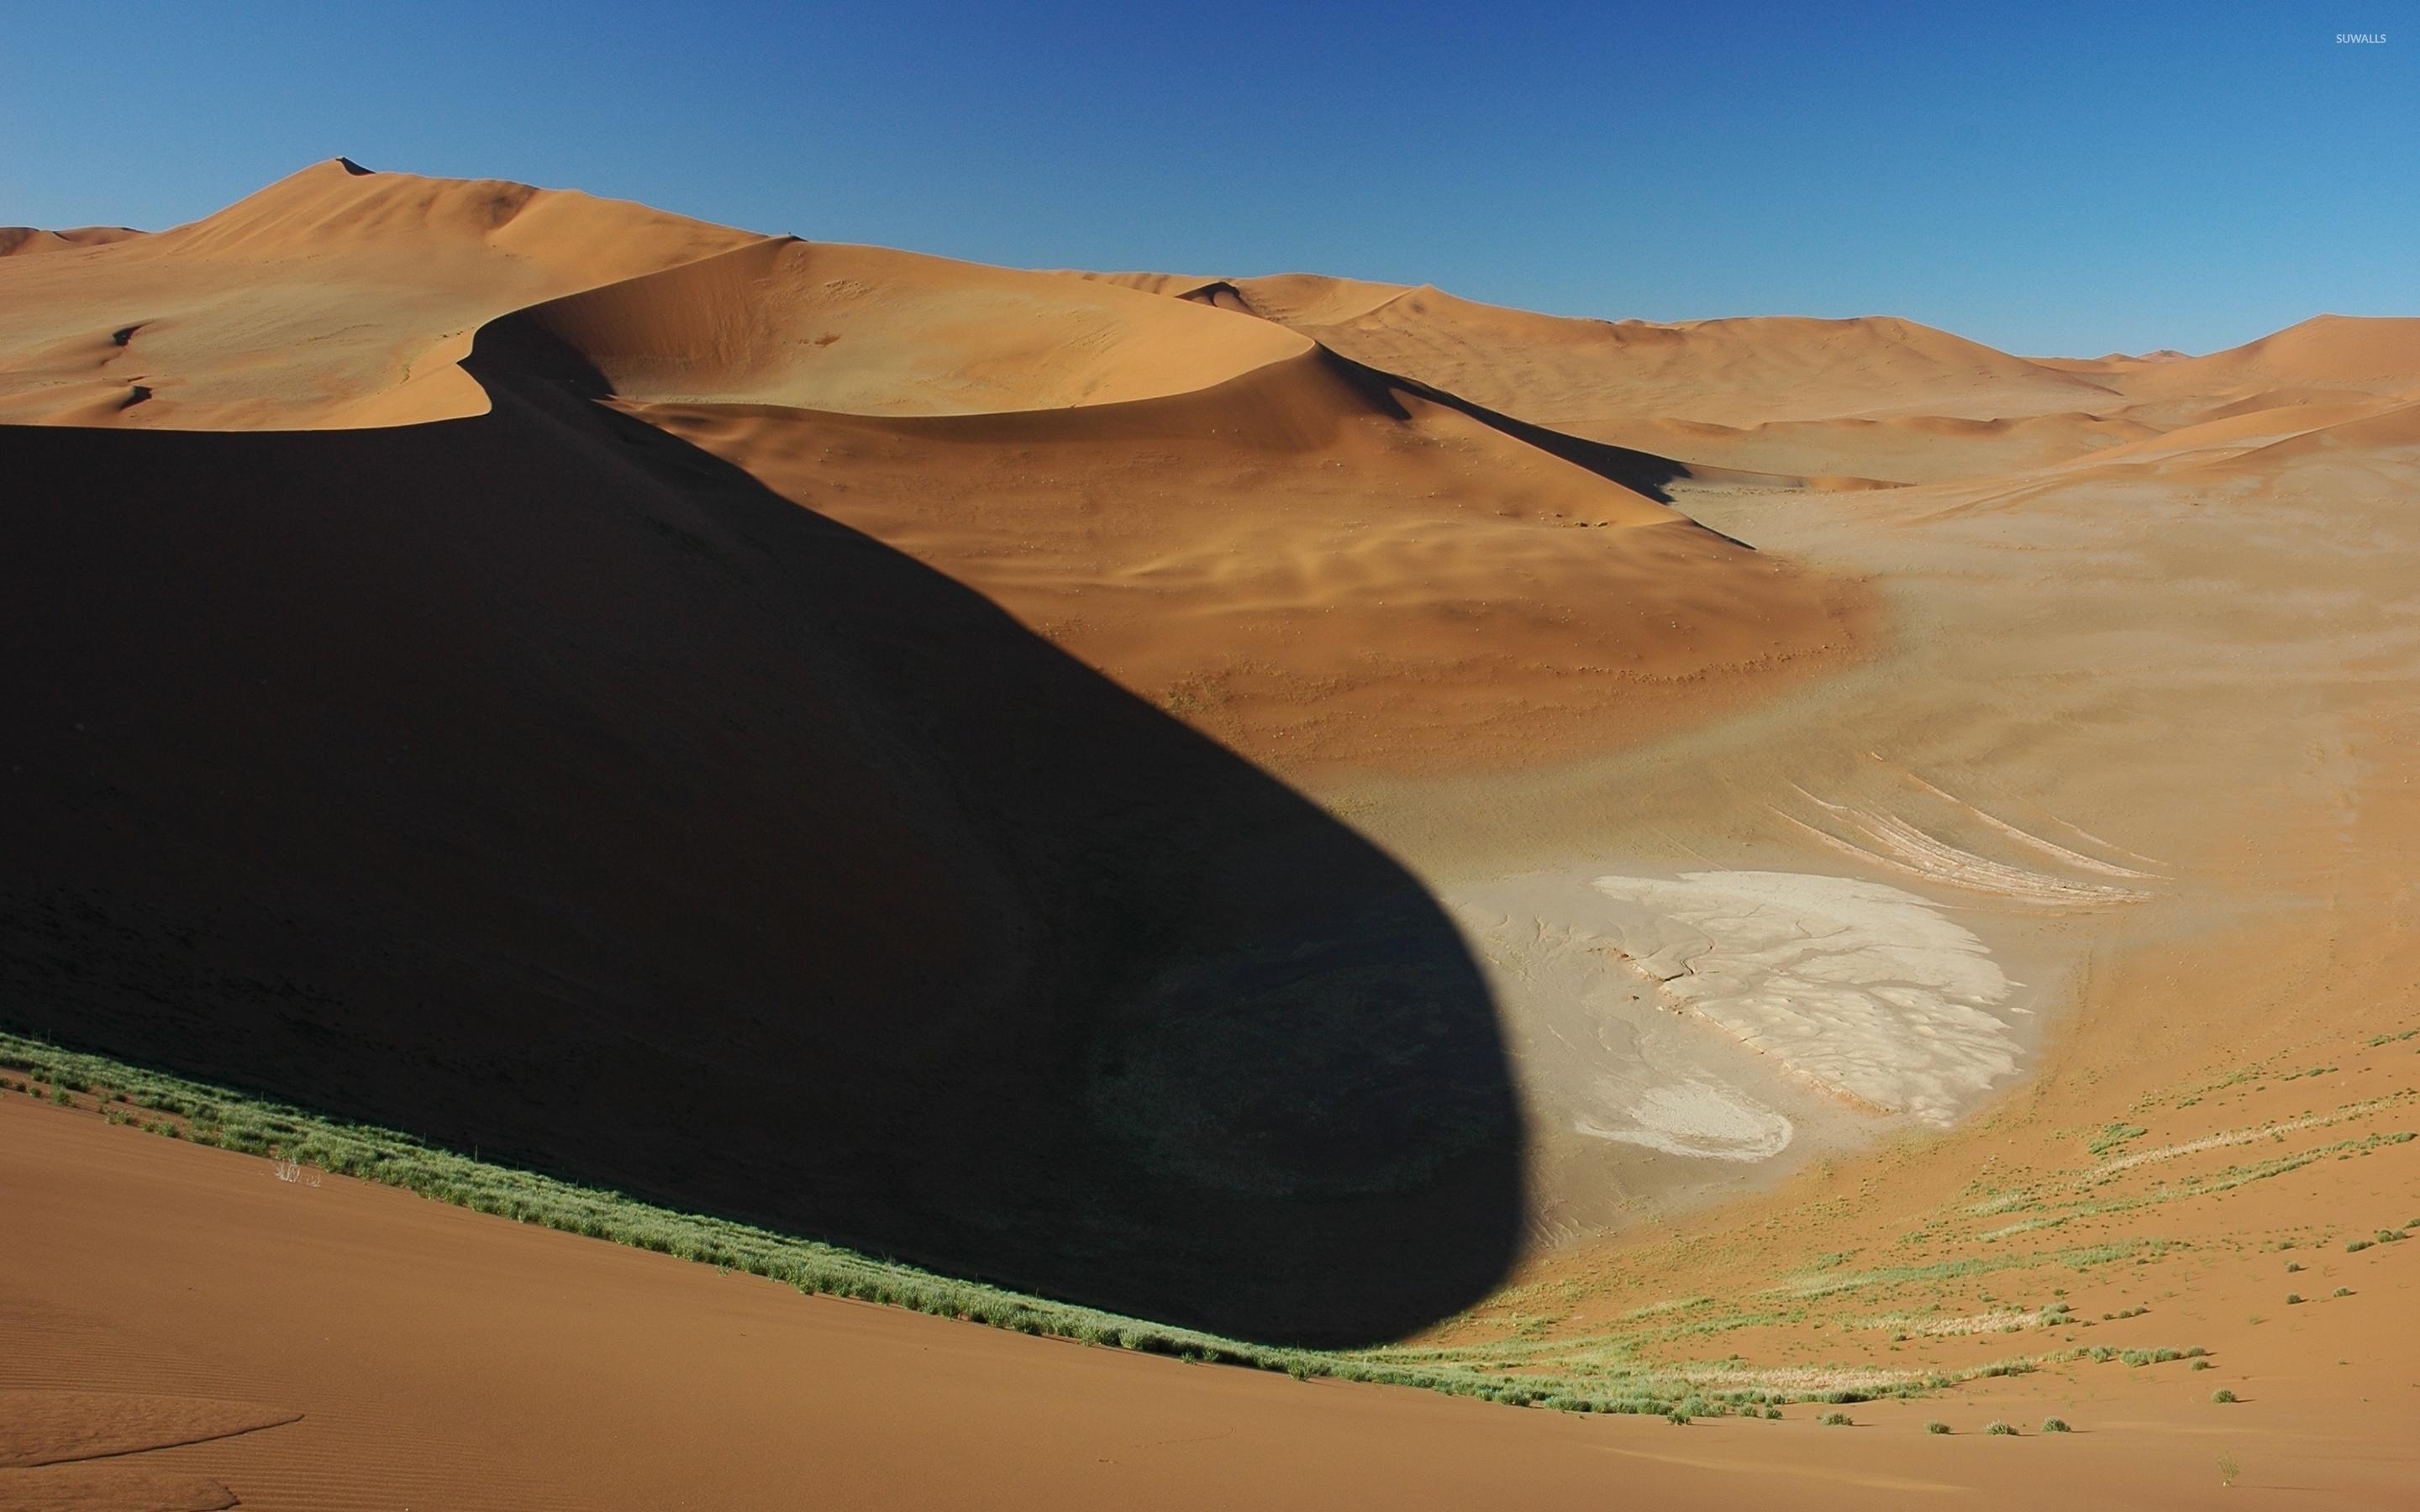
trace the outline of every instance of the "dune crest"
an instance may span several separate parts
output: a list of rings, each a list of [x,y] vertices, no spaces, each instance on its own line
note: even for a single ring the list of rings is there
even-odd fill
[[[482,413],[487,400],[456,364],[479,323],[530,303],[758,241],[754,235],[574,192],[366,171],[334,159],[305,169],[204,219],[171,230],[79,248],[74,255],[0,258],[0,422],[194,429],[305,429],[401,424]]]
[[[1208,388],[1310,350],[1311,342],[1272,325],[1068,275],[1025,272],[881,249],[775,239],[521,311],[512,325],[523,336],[541,332],[579,354],[613,393],[633,400],[752,404],[859,414],[938,415],[1068,409],[1155,398]]]

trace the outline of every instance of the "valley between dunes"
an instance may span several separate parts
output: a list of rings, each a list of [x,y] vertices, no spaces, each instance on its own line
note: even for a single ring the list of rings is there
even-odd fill
[[[1655,1412],[1515,1411],[1405,1389],[1193,1365],[826,1297],[330,1175],[302,1181],[12,1052],[0,1126],[13,1218],[0,1245],[0,1504],[76,1506],[1471,1504],[1638,1493],[1674,1504],[2202,1505],[2405,1505],[2418,1485],[2420,961],[2410,753],[2420,735],[2420,320],[2327,316],[2208,356],[2019,358],[1900,318],[1585,321],[1350,279],[1022,271],[730,229],[570,193],[375,172],[334,159],[182,228],[0,233],[0,458],[10,479],[1,1029],[601,1189],[1040,1298],[1548,1407],[1656,1402]]]

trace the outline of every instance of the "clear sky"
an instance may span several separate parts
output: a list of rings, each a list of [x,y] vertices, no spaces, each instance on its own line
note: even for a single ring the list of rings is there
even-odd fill
[[[211,0],[26,4],[0,4],[0,223],[162,226],[199,216],[312,161],[344,153],[372,167],[577,187],[742,226],[1026,266],[1148,269],[1227,275],[1301,270],[1439,285],[1468,297],[1565,314],[1669,319],[1747,314],[1899,314],[2024,353],[2223,347],[2318,313],[2420,314],[2420,0],[1974,5],[1464,5],[1418,0],[1385,8],[1162,3],[1040,7],[932,0],[851,5],[551,3],[299,4]],[[2339,45],[2337,33],[2386,33],[2385,45]]]

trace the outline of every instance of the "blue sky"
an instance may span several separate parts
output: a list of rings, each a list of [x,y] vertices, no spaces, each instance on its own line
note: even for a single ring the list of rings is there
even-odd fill
[[[1032,8],[908,0],[875,6],[728,4],[709,19],[676,5],[114,3],[10,6],[0,38],[0,223],[168,224],[198,216],[307,162],[342,152],[374,167],[577,187],[745,226],[1009,263],[1235,274],[1302,270],[1440,285],[1469,297],[1566,314],[1668,319],[1749,314],[1900,314],[2024,353],[2226,347],[2317,313],[2420,313],[2420,0],[2007,6],[1457,6],[1329,7],[1156,4]],[[2385,46],[2337,45],[2338,32],[2385,32]]]

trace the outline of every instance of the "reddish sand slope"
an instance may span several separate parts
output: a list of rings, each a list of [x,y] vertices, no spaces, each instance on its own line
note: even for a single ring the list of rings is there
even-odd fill
[[[1857,1428],[1822,1428],[1803,1407],[1781,1422],[1584,1418],[1135,1356],[795,1293],[768,1282],[477,1215],[335,1178],[316,1188],[274,1180],[268,1162],[171,1142],[13,1096],[0,1103],[0,1172],[12,1210],[0,1237],[0,1400],[26,1407],[0,1423],[0,1502],[16,1506],[294,1509],[738,1506],[1176,1508],[1594,1504],[1612,1495],[1667,1505],[1717,1507],[1770,1498],[1810,1508],[2009,1505],[2201,1506],[2218,1488],[2214,1445],[2234,1444],[2249,1466],[2229,1504],[2391,1506],[2414,1466],[2397,1404],[2325,1415],[2253,1403],[2245,1426],[2223,1439],[2177,1394],[2118,1388],[2073,1436],[1997,1440],[1975,1431],[1987,1413],[2038,1417],[2042,1402],[2025,1397],[1859,1407]],[[1966,1430],[1945,1440],[1919,1431],[1925,1415],[1955,1416]]]
[[[39,256],[0,258],[0,421],[188,428],[296,428],[394,424],[480,412],[486,401],[455,364],[478,323],[526,303],[740,246],[757,237],[621,202],[493,180],[448,180],[361,170],[340,159],[308,168],[195,224],[123,240],[71,233],[77,243]]]

